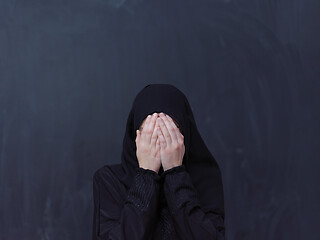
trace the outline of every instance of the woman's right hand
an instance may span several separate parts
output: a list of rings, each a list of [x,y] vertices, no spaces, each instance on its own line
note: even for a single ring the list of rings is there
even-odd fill
[[[156,120],[159,114],[155,113],[152,116],[150,115],[146,118],[143,129],[142,131],[136,130],[137,135],[135,140],[137,149],[136,152],[137,158],[139,163],[139,167],[152,170],[158,173],[161,166],[160,149],[160,142],[158,136],[158,131],[160,131],[160,128]]]

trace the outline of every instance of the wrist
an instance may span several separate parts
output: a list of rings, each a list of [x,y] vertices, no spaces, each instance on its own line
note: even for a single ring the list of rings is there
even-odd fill
[[[158,175],[158,171],[152,168],[148,167],[139,166],[138,169],[140,172],[148,173],[154,175]]]
[[[142,166],[139,166],[139,168],[147,171],[151,171],[157,174],[158,174],[158,172],[155,168]]]
[[[175,166],[166,170],[164,170],[164,171],[161,175],[162,179],[163,178],[167,175],[173,174],[177,172],[186,171],[186,169],[185,165],[182,164],[182,165]]]
[[[170,164],[172,165],[164,166],[163,167],[164,171],[167,171],[173,168],[175,168],[183,165],[181,164]]]

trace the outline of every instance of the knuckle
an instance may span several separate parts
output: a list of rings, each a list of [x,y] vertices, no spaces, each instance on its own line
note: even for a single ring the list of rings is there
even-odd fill
[[[178,144],[173,144],[173,148],[176,150],[178,150],[180,147],[180,145]]]
[[[144,153],[148,153],[149,151],[149,149],[148,148],[144,148],[143,151]]]

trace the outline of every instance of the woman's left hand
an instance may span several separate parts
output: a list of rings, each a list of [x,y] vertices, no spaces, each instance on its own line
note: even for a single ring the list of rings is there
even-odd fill
[[[158,124],[160,128],[158,132],[161,148],[160,150],[161,160],[164,171],[174,167],[182,165],[183,157],[185,153],[184,137],[179,130],[175,124],[170,116],[163,113],[159,113],[160,117],[157,118]]]

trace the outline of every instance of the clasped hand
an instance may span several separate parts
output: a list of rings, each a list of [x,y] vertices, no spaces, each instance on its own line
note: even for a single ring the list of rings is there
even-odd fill
[[[184,137],[170,116],[163,113],[159,114],[155,113],[152,115],[148,115],[145,121],[144,126],[142,131],[136,129],[136,140],[135,140],[137,148],[136,154],[139,162],[139,167],[152,170],[158,173],[158,172],[162,164],[164,171],[174,167],[182,165],[183,157],[185,152]]]

